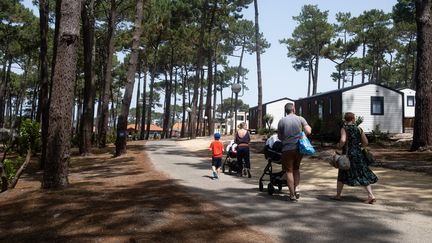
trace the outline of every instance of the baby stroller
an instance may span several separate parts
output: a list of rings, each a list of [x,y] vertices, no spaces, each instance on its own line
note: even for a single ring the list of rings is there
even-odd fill
[[[285,172],[283,171],[277,172],[273,172],[272,163],[281,164],[281,158],[282,144],[279,140],[273,144],[272,148],[266,145],[264,149],[264,154],[267,161],[267,164],[262,175],[259,180],[259,190],[263,192],[264,181],[269,181],[267,187],[267,191],[269,195],[273,194],[275,190],[275,186],[277,186],[280,193],[283,186],[287,186],[286,178],[283,178]]]
[[[222,171],[224,174],[226,169],[230,175],[231,175],[233,171],[237,173],[241,172],[242,166],[238,164],[237,157],[237,153],[235,149],[236,145],[237,144],[231,143],[227,148],[227,154],[226,158],[223,163],[222,167]]]

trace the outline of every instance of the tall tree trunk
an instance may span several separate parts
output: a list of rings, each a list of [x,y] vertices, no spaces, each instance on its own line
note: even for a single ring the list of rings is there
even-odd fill
[[[169,136],[167,137],[171,138],[173,134],[173,130],[174,126],[176,123],[176,118],[175,120],[177,113],[177,90],[178,84],[177,80],[178,74],[178,69],[176,66],[175,70],[174,79],[174,93],[173,91],[174,97],[173,97],[174,99],[173,110],[171,118],[171,122]]]
[[[61,18],[61,12],[62,0],[56,0],[55,13],[55,22],[54,41],[52,58],[51,62],[51,66],[50,81],[48,81],[48,94],[42,99],[47,99],[45,106],[38,106],[38,112],[42,112],[41,117],[42,124],[41,125],[41,136],[42,144],[40,164],[40,169],[45,169],[45,164],[47,156],[48,132],[50,118],[49,117],[49,112],[50,102],[52,90],[52,82],[55,68],[56,64],[57,52],[59,39],[59,35]]]
[[[187,124],[185,126],[186,116],[186,91],[187,75],[187,69],[185,66],[184,70],[185,74],[183,74],[183,68],[182,71],[182,108],[183,106],[182,113],[182,124],[180,136],[183,137],[181,138],[185,137],[186,126]]]
[[[203,66],[204,60],[203,61],[204,53],[204,40],[208,7],[208,0],[205,0],[204,2],[202,14],[201,18],[201,22],[198,45],[197,51],[196,62],[197,60],[196,66],[196,70],[195,81],[193,87],[192,110],[190,115],[191,133],[191,137],[192,139],[196,138],[197,134],[197,130],[195,129],[197,126],[197,112],[198,98],[199,86],[201,83],[201,71]]]
[[[135,122],[135,131],[138,131],[140,122],[140,105],[139,99],[140,101],[141,83],[141,66],[142,68],[141,61],[141,55],[139,50],[138,52],[138,68],[137,66],[138,72],[138,83],[136,95],[136,103]],[[143,104],[144,106],[144,101]]]
[[[48,95],[49,91],[48,68],[48,54],[47,56],[48,48],[48,29],[49,1],[47,0],[39,0],[39,13],[40,19],[39,23],[40,27],[40,53],[39,58],[40,64],[39,62],[40,76],[40,87],[38,111],[36,117],[36,122],[43,122],[41,116],[48,116],[47,112],[48,110]]]
[[[157,66],[158,47],[159,47],[160,42],[162,34],[162,32],[159,32],[159,34],[156,40],[154,48],[153,57],[153,63],[151,67],[150,82],[149,89],[150,87],[149,96],[148,107],[146,125],[146,135],[145,139],[148,140],[150,135],[151,115],[153,101],[154,93],[153,95],[154,89],[154,84]]]
[[[258,90],[258,97],[257,118],[257,129],[259,129],[263,128],[263,122],[262,120],[263,116],[262,111],[263,113],[262,104],[262,98],[263,94],[262,87],[261,66],[261,57],[260,59],[261,48],[259,34],[260,34],[259,29],[259,21],[258,0],[254,0],[255,16],[255,34],[256,50],[257,68]]]
[[[134,28],[132,40],[132,45],[128,68],[127,77],[127,81],[123,100],[121,108],[121,113],[118,118],[117,130],[116,147],[116,156],[126,153],[127,126],[129,110],[132,97],[133,89],[135,81],[135,75],[137,67],[138,54],[140,42],[142,31],[143,9],[143,0],[137,0],[136,7],[136,15],[134,24]]]
[[[215,75],[213,77],[213,101],[212,118],[213,118],[211,124],[210,123],[208,124],[212,127],[209,129],[209,133],[210,135],[214,133],[214,125],[216,120],[216,116],[217,98],[217,57],[216,52],[215,50],[214,57],[214,73]],[[218,123],[220,124],[219,121]]]
[[[365,81],[365,65],[366,59],[365,61],[366,51],[366,44],[364,41],[362,47],[362,53],[361,74],[361,83],[364,83]]]
[[[208,123],[203,126],[207,126],[207,130],[209,135],[213,134],[214,127],[213,123],[212,104],[213,84],[213,50],[209,50],[208,57],[208,61],[207,90],[206,100],[205,109],[205,116],[208,118],[203,122],[207,122]]]
[[[413,141],[411,147],[412,152],[419,149],[432,149],[432,68],[432,28],[431,9],[432,5],[431,0],[416,0],[416,12],[417,34],[417,66],[415,74],[416,92],[416,98],[415,115]]]
[[[4,84],[2,92],[0,95],[0,127],[3,127],[6,119],[8,116],[9,109],[7,108],[10,106],[6,105],[10,102],[10,96],[8,100],[5,98],[9,96],[10,90],[10,78],[12,62],[12,57],[8,56],[7,61],[7,67],[4,76],[5,76],[4,80]],[[5,110],[6,112],[6,118],[5,115]]]
[[[145,137],[145,130],[146,132],[145,123],[145,119],[147,110],[146,108],[148,104],[147,97],[147,68],[148,68],[147,64],[146,57],[144,57],[144,64],[143,91],[142,103],[143,103],[141,116],[140,140],[141,139],[142,141]]]
[[[315,65],[314,70],[313,82],[312,89],[312,95],[315,95],[317,92],[318,73],[319,63],[320,53],[319,55],[319,50],[317,50],[316,55]]]
[[[166,70],[165,70],[164,74],[165,78],[164,82],[165,86],[164,108],[164,110],[162,126],[163,132],[162,130],[161,138],[167,138],[168,136],[168,130],[170,115],[170,111],[171,93],[171,89],[172,71],[172,67],[168,67],[169,71],[170,75],[169,73],[170,78],[168,80],[168,76]]]
[[[71,128],[73,97],[73,92],[76,76],[80,28],[80,20],[81,0],[62,1],[61,12],[61,18],[58,43],[58,48],[52,86],[51,98],[49,110],[50,116],[50,121],[48,133],[47,156],[43,178],[42,187],[48,189],[62,188],[68,186],[68,165],[70,158]]]
[[[308,91],[307,96],[309,97],[311,94],[311,85],[313,77],[313,62],[311,58],[309,61],[308,78]]]
[[[151,115],[153,99],[154,86],[154,82],[156,73],[156,62],[152,64],[150,78],[150,82],[149,89],[150,87],[149,94],[148,107],[146,123],[146,134],[145,139],[148,140],[150,135]],[[154,54],[154,58],[158,57],[157,56],[157,48],[159,47],[155,47]]]
[[[3,64],[2,73],[2,79],[0,83],[0,128],[4,126],[4,111],[5,105],[6,89],[7,85],[6,74],[6,70],[8,63],[8,58],[5,58]],[[7,53],[5,53],[5,57],[7,56]]]
[[[83,91],[84,98],[83,105],[83,111],[80,129],[80,138],[79,149],[81,155],[86,155],[90,153],[91,147],[91,142],[93,130],[94,104],[94,89],[95,85],[93,72],[94,54],[94,27],[95,23],[94,10],[94,0],[84,0],[82,8],[83,36],[84,60],[84,73],[85,85]]]
[[[98,129],[99,129],[98,136],[99,143],[99,147],[106,147],[107,132],[108,128],[109,110],[109,104],[112,82],[112,68],[113,56],[115,40],[115,33],[117,18],[117,6],[116,0],[111,0],[111,8],[108,23],[107,40],[108,38],[107,47],[107,52],[108,50],[105,66],[105,73],[104,77],[105,79],[103,84],[101,101],[101,108]]]
[[[203,118],[202,113],[203,115],[203,107],[204,89],[204,71],[202,68],[201,73],[201,77],[199,87],[199,98],[197,114],[197,121],[196,132],[197,136],[202,136],[202,132]]]
[[[239,84],[240,82],[241,73],[243,58],[244,58],[245,46],[246,45],[245,41],[246,37],[244,37],[241,51],[239,63],[237,70],[237,72],[236,83]],[[231,106],[233,110],[234,111],[230,113],[235,115],[232,117],[234,120],[234,124],[233,128],[230,129],[234,131],[235,133],[237,129],[237,109],[238,97],[238,93],[235,93],[234,97],[234,107],[231,103]],[[261,119],[262,121],[262,116]],[[257,119],[259,119],[258,117]],[[232,95],[233,97],[233,94]],[[258,127],[257,128],[258,130]]]
[[[227,124],[227,111],[225,114],[225,118],[223,115],[224,111],[224,107],[223,92],[222,93],[223,89],[223,85],[221,81],[220,87],[221,93],[220,91],[221,108],[220,110],[221,114],[221,119],[225,125],[224,133],[226,136],[228,132],[227,127],[228,129]]]

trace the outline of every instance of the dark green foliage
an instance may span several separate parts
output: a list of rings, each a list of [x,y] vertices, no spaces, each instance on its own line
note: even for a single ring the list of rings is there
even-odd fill
[[[275,129],[266,127],[267,128],[262,128],[258,130],[258,134],[261,135],[266,135],[267,138],[271,136],[274,133]]]
[[[270,129],[274,119],[272,115],[270,114],[265,114],[263,118],[263,119],[265,123],[267,128]]]
[[[3,163],[5,169],[6,171],[8,181],[9,180],[13,179],[15,176],[17,171],[20,167],[24,161],[24,158],[19,156],[14,159],[5,159]]]
[[[33,153],[36,153],[41,151],[42,142],[41,137],[40,125],[38,122],[30,120],[31,119],[26,119],[22,122],[20,132],[18,139],[18,144],[19,152],[20,154],[24,154],[30,146],[31,149]]]
[[[381,141],[388,139],[388,134],[381,131],[380,129],[380,125],[378,123],[373,130],[371,132],[368,137],[369,141],[369,142],[379,144],[383,142]]]

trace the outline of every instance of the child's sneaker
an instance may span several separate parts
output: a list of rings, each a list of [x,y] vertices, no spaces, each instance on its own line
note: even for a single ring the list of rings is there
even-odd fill
[[[218,179],[218,176],[216,172],[213,172],[213,177],[214,179]]]

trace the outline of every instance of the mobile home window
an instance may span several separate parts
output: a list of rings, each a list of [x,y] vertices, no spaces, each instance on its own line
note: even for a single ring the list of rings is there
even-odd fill
[[[301,116],[303,115],[302,112],[302,106],[299,106],[298,114]]]
[[[382,96],[372,96],[371,99],[371,115],[384,115],[384,97]]]
[[[324,101],[320,100],[318,106],[318,115],[319,119],[323,119],[323,102]]]
[[[407,106],[413,107],[414,105],[415,107],[415,96],[407,96]]]
[[[330,96],[328,100],[329,104],[329,111],[328,109],[329,114],[332,114],[332,99]]]

